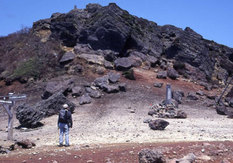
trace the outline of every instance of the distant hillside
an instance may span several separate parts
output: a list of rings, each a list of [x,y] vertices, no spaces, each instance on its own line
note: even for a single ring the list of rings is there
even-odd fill
[[[127,11],[123,10],[114,3],[111,3],[107,6],[101,6],[97,4],[88,4],[85,9],[74,9],[67,13],[54,13],[50,18],[38,21],[34,23],[32,29],[25,29],[5,37],[0,37],[0,79],[5,81],[9,85],[12,81],[17,80],[21,82],[27,82],[31,77],[35,80],[50,77],[57,76],[67,71],[65,64],[69,63],[68,68],[76,65],[78,61],[63,63],[59,62],[66,52],[71,51],[77,56],[84,54],[92,54],[102,56],[106,62],[110,62],[113,66],[108,67],[103,64],[106,68],[118,69],[115,61],[119,58],[125,58],[125,62],[140,60],[140,65],[131,64],[128,68],[138,66],[143,66],[148,68],[159,67],[165,71],[171,68],[178,72],[182,76],[188,79],[216,84],[225,83],[228,77],[232,75],[233,67],[233,49],[205,39],[200,35],[188,27],[183,30],[171,25],[160,26],[153,22],[129,14]],[[82,51],[81,45],[87,45],[88,48]]]

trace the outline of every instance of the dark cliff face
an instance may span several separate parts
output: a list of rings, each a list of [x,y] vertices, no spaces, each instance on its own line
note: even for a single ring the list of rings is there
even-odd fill
[[[78,44],[89,44],[93,50],[108,50],[113,51],[113,54],[117,55],[113,58],[130,56],[132,51],[136,52],[141,56],[136,56],[143,60],[147,57],[154,56],[159,62],[160,67],[163,63],[162,59],[165,59],[180,63],[187,64],[185,70],[179,71],[181,74],[191,78],[204,81],[219,80],[224,82],[228,76],[232,75],[233,67],[233,49],[216,43],[212,41],[206,40],[200,35],[188,27],[184,30],[171,25],[160,26],[153,22],[130,15],[127,11],[123,10],[113,3],[112,3],[107,6],[101,6],[97,4],[90,4],[84,9],[74,9],[65,14],[57,13],[53,14],[50,18],[38,21],[33,24],[32,34],[43,33],[43,30],[50,34],[48,40],[56,40],[61,42],[64,46],[73,47]]]

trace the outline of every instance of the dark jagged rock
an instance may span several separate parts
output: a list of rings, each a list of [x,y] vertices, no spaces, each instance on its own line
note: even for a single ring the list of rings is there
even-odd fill
[[[76,96],[76,97],[80,96],[84,94],[84,89],[82,87],[78,86],[74,87],[72,89],[72,96]]]
[[[216,106],[216,110],[217,114],[223,115],[227,115],[227,108],[224,106]]]
[[[194,93],[193,92],[189,92],[187,96],[187,99],[190,100],[199,100],[198,96]]]
[[[55,93],[60,92],[60,91],[64,94],[65,94],[66,96],[67,92],[71,92],[73,85],[74,81],[70,79],[71,80],[59,81],[52,81],[47,83],[45,90],[42,96],[40,97],[43,99],[47,99]]]
[[[118,57],[119,53],[109,50],[105,50],[104,52],[104,56],[105,60],[110,61],[108,62],[112,62]]]
[[[184,92],[180,91],[172,91],[172,98],[178,102],[180,105],[182,102],[182,97],[184,97]]]
[[[87,94],[82,95],[79,102],[80,105],[89,104],[92,102],[91,97],[90,98],[89,94],[85,93]]]
[[[64,64],[69,62],[73,60],[75,58],[75,54],[72,52],[66,52],[62,57],[59,62],[61,63],[59,64]]]
[[[138,155],[139,159],[139,163],[166,163],[166,160],[163,155],[159,152],[155,150],[148,149],[144,149],[140,151]]]
[[[21,148],[29,149],[33,147],[34,146],[36,146],[36,144],[28,139],[24,139],[26,140],[17,141],[16,143],[17,145],[23,147]]]
[[[119,73],[115,73],[111,72],[109,73],[108,74],[108,78],[110,83],[117,83],[119,80],[121,75]]]
[[[161,88],[163,85],[163,83],[156,83],[158,82],[154,83],[154,87]]]
[[[123,92],[126,92],[126,83],[120,83],[119,85],[118,83],[119,90]]]
[[[133,68],[133,62],[130,58],[126,57],[122,57],[124,58],[119,58],[114,61],[115,67],[116,69],[120,71],[124,71],[130,69],[132,66]]]
[[[167,72],[167,76],[170,78],[174,80],[178,78],[179,76],[176,70],[172,68],[168,68]]]
[[[44,118],[54,115],[58,113],[62,107],[62,105],[66,103],[69,107],[72,113],[74,111],[75,105],[71,102],[64,96],[62,92],[57,92],[59,93],[56,93],[47,99],[39,102],[32,106],[25,105],[20,105],[17,109],[16,117],[19,121],[22,126],[29,127],[33,127],[37,126],[37,123],[41,121]]]
[[[167,77],[167,72],[165,71],[160,71],[159,73],[158,71],[157,78],[160,79],[166,79]]]
[[[134,73],[134,71],[135,70],[131,69],[127,71],[125,71],[121,74],[126,78],[130,80],[136,80]]]
[[[108,61],[104,61],[104,67],[107,69],[114,69],[114,65],[110,62]]]
[[[151,67],[155,67],[159,62],[159,61],[156,57],[152,56],[147,56],[146,59],[150,64]]]
[[[161,119],[156,119],[158,120],[154,120],[150,122],[149,123],[149,127],[153,130],[164,130],[169,124],[170,123],[166,121]]]
[[[120,91],[118,90],[120,90],[118,85],[104,85],[102,89],[104,90],[102,91],[105,91],[107,93],[116,93]]]
[[[88,93],[90,97],[95,98],[100,98],[101,97],[101,93],[97,90],[95,90],[90,87],[87,87],[85,88],[87,93]]]
[[[200,96],[204,96],[204,92],[200,90],[195,93]]]
[[[175,114],[175,118],[179,118],[183,119],[187,118],[187,114],[183,111],[182,110],[178,110],[176,116]]]
[[[104,85],[108,85],[109,83],[109,79],[107,75],[100,77],[95,79],[94,81],[94,85],[102,89],[106,86]]]

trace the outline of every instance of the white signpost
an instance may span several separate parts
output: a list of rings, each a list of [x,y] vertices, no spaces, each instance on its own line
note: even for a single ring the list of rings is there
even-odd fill
[[[172,100],[171,102],[172,98],[172,93],[171,86],[172,85],[168,84],[166,86],[166,103],[165,101],[166,105],[167,105],[171,104]]]
[[[14,113],[14,109],[13,107],[16,101],[20,101],[25,99],[27,98],[26,95],[14,95],[13,93],[9,93],[8,96],[4,96],[0,97],[0,104],[2,104],[6,111],[8,115],[8,134],[7,139],[9,140],[13,140],[13,127]]]

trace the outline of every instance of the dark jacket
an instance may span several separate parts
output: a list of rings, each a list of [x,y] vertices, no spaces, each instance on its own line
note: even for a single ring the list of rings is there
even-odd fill
[[[72,115],[70,111],[69,110],[61,109],[59,113],[58,121],[58,125],[60,123],[64,123],[68,124],[68,126],[72,128],[73,123],[72,120]]]

